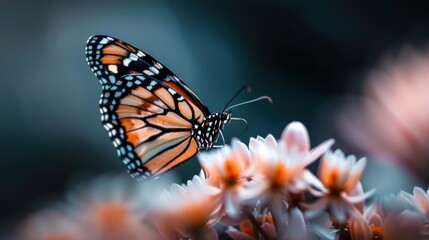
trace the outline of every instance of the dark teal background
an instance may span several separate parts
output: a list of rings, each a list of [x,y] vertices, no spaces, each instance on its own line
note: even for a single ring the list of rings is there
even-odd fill
[[[237,135],[247,144],[249,137],[271,133],[278,137],[287,123],[294,120],[302,121],[309,129],[313,146],[338,134],[332,117],[341,103],[342,96],[360,94],[362,77],[384,53],[395,51],[405,45],[412,45],[418,48],[425,46],[429,38],[429,9],[427,5],[416,1],[306,1],[298,0],[284,1],[226,0],[216,1],[2,1],[0,8],[0,77],[1,81],[0,94],[0,225],[7,233],[21,217],[62,197],[73,179],[83,176],[94,176],[109,172],[125,172],[124,168],[100,123],[98,104],[101,87],[87,65],[84,54],[85,43],[89,36],[97,34],[111,35],[130,43],[151,54],[185,81],[206,103],[211,111],[221,110],[234,93],[243,85],[250,85],[254,90],[248,95],[242,94],[236,102],[267,94],[274,100],[273,104],[261,102],[234,109],[233,116],[246,118],[249,124],[248,131],[241,135],[244,126],[238,122],[231,123],[224,131],[227,141]],[[198,162],[194,159],[176,169],[185,180],[199,171]],[[338,140],[336,145],[345,151],[360,154]]]

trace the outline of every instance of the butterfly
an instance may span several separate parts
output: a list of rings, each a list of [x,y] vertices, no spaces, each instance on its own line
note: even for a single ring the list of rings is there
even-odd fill
[[[211,113],[204,103],[188,86],[166,67],[148,54],[129,44],[109,36],[96,35],[89,38],[86,45],[86,59],[91,69],[102,85],[102,94],[99,102],[102,122],[119,156],[127,167],[131,176],[141,179],[159,175],[173,168],[189,159],[199,151],[213,147],[221,131],[231,120],[231,111],[226,111]]]

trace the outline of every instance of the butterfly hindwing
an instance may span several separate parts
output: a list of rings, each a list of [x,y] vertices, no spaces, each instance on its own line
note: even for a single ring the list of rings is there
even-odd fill
[[[147,76],[153,77],[171,88],[190,101],[200,109],[206,116],[210,114],[209,110],[197,95],[182,81],[166,67],[164,66],[151,56],[135,47],[120,40],[109,36],[97,35],[89,38],[87,42],[86,51],[86,57],[90,67],[96,76],[100,79],[103,89],[110,87],[119,79],[123,76],[129,74],[141,74]]]
[[[205,114],[191,102],[171,88],[151,76],[137,75],[123,75],[108,87],[104,89],[100,101],[100,108],[102,115],[102,121],[119,155],[127,166],[132,176],[142,178],[160,174],[170,169],[188,159],[198,152],[198,144],[191,134],[194,122],[201,123]]]

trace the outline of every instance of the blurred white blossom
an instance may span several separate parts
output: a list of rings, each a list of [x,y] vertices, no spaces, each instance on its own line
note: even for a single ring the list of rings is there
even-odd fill
[[[57,205],[55,209],[50,209],[42,210],[25,220],[25,224],[19,230],[18,235],[18,239],[66,239],[86,239],[90,240],[106,239],[110,240],[123,239],[141,239],[142,234],[152,239],[161,239],[157,230],[149,225],[141,224],[148,216],[148,214],[155,205],[157,197],[161,194],[159,187],[167,185],[165,182],[152,180],[143,184],[133,180],[127,175],[104,175],[88,183],[77,185],[67,196],[67,202]]]
[[[203,173],[199,176],[195,176],[184,185],[173,184],[170,188],[170,192],[165,190],[160,200],[161,202],[158,209],[153,214],[160,216],[156,224],[162,235],[165,239],[178,239],[184,237],[194,239],[217,239],[217,233],[213,227],[218,221],[222,215],[220,198],[221,190],[214,186],[208,185],[208,182]]]
[[[343,112],[339,114],[340,126],[340,131],[344,138],[354,145],[377,159],[393,162],[410,170],[423,180],[429,180],[429,126],[429,67],[429,50],[418,51],[417,49],[405,48],[395,56],[389,56],[367,76],[363,97],[360,101],[347,105]]]
[[[375,239],[392,240],[419,239],[427,239],[428,235],[424,231],[427,224],[421,216],[416,212],[411,209],[413,209],[409,202],[411,195],[405,192],[402,192],[397,195],[389,195],[384,201],[371,203],[373,204],[366,208],[362,219],[351,219],[349,222],[349,230],[352,239],[372,240]]]

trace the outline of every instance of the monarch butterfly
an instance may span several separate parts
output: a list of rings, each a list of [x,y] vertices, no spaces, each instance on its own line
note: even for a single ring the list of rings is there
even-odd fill
[[[231,121],[231,112],[227,110],[221,112],[211,113],[199,97],[182,81],[166,67],[146,53],[127,43],[109,36],[98,35],[89,38],[86,45],[86,59],[92,71],[100,81],[102,88],[100,103],[101,120],[120,157],[126,165],[131,176],[143,179],[166,172],[195,155],[199,150],[211,148],[217,139],[222,128]]]

